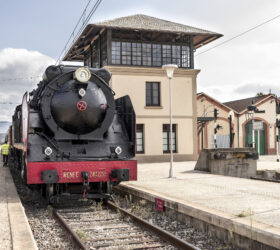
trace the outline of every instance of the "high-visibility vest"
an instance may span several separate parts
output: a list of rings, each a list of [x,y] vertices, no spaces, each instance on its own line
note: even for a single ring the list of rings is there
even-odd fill
[[[1,149],[2,155],[8,155],[9,151],[9,144],[2,144]]]

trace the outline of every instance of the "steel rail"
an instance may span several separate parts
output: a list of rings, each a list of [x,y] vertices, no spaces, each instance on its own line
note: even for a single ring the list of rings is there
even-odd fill
[[[163,240],[168,242],[174,246],[180,249],[191,250],[199,250],[201,249],[185,241],[178,238],[172,234],[152,224],[151,224],[137,216],[121,208],[113,203],[109,201],[104,202],[108,207],[117,211],[119,211],[123,214],[132,218],[134,222],[142,226],[146,229],[154,233],[160,237]]]
[[[60,224],[67,232],[72,238],[75,245],[80,249],[85,250],[87,249],[83,242],[81,240],[75,232],[69,227],[67,223],[58,212],[54,209],[53,210],[53,215],[57,220]]]

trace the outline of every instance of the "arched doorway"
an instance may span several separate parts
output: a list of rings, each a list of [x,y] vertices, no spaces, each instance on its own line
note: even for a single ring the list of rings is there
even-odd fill
[[[267,130],[266,125],[265,123],[261,121],[255,120],[255,122],[260,122],[263,124],[262,129],[254,131],[255,143],[255,147],[257,152],[261,155],[267,154],[266,153],[266,128]],[[247,122],[245,126],[245,147],[252,147],[252,120],[248,122]]]

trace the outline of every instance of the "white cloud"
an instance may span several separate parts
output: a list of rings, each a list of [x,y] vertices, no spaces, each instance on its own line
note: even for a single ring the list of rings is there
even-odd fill
[[[0,50],[0,108],[0,121],[3,120],[11,121],[11,117],[13,113],[15,106],[21,103],[23,94],[27,91],[31,91],[39,83],[46,68],[50,65],[55,63],[54,59],[51,58],[36,51],[31,51],[24,49],[5,48],[7,49]]]
[[[197,68],[201,68],[201,72],[198,77],[198,90],[203,91],[221,101],[227,101],[249,97],[254,95],[259,92],[268,93],[271,88],[272,93],[280,94],[280,88],[278,87],[280,82],[280,56],[276,55],[280,52],[280,43],[276,42],[261,42],[254,41],[248,38],[248,40],[245,39],[243,44],[229,44],[195,57],[196,65]]]

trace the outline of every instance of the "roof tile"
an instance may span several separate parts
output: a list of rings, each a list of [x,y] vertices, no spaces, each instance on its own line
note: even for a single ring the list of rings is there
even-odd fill
[[[190,26],[161,19],[141,14],[134,15],[128,16],[105,21],[92,24],[96,26],[110,27],[132,29],[139,29],[146,30],[174,32],[192,34],[218,35],[220,34],[206,30],[197,28]]]

